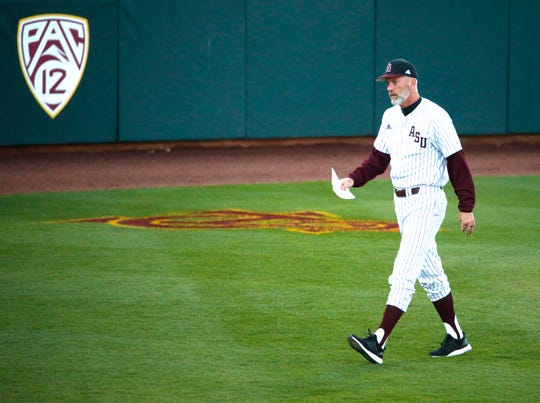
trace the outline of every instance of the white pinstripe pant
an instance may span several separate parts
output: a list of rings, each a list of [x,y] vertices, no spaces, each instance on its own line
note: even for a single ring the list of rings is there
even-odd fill
[[[403,197],[394,196],[395,209],[401,235],[400,247],[394,262],[393,271],[389,278],[390,290],[388,297],[387,304],[395,306],[403,311],[407,310],[415,291],[415,284],[417,279],[431,301],[436,301],[446,296],[451,290],[438,253],[435,238],[445,217],[447,201],[444,191],[438,187],[421,187],[419,194]]]

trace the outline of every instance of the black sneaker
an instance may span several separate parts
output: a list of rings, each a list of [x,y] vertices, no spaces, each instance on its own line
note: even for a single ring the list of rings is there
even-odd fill
[[[379,346],[376,335],[368,331],[370,335],[366,338],[360,338],[352,334],[348,336],[348,342],[351,347],[356,351],[363,355],[369,362],[376,364],[383,364],[383,355],[384,349]]]
[[[456,339],[451,336],[448,333],[445,338],[441,344],[441,347],[437,350],[432,351],[428,354],[433,357],[448,357],[460,355],[468,352],[472,350],[472,346],[468,342],[463,333],[463,339]]]

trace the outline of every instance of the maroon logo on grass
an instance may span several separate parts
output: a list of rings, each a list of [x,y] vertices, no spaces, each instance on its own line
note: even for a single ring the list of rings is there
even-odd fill
[[[18,51],[21,68],[28,86],[38,103],[53,120],[69,102],[75,92],[84,73],[88,55],[89,41],[89,31],[87,19],[78,16],[59,14],[43,14],[20,19],[18,27]]]
[[[337,231],[398,231],[398,225],[392,222],[357,220],[344,220],[338,216],[329,213],[308,211],[275,213],[259,212],[235,209],[226,209],[224,210],[215,210],[177,213],[168,215],[148,217],[124,217],[118,216],[78,219],[61,221],[65,223],[104,223],[116,226],[176,230],[230,229],[265,229],[282,228],[292,231],[313,234],[319,234]]]

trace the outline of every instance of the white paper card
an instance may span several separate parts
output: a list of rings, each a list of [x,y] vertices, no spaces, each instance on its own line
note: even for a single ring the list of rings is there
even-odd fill
[[[332,188],[334,192],[339,198],[344,199],[355,199],[355,195],[351,193],[349,189],[343,190],[341,188],[341,183],[339,178],[333,167],[331,169],[331,180]]]

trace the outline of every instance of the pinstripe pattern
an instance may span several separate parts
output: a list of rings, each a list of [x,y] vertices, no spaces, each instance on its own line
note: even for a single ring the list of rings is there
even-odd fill
[[[394,262],[393,272],[389,278],[389,283],[391,287],[388,297],[387,304],[395,306],[406,312],[415,291],[415,283],[417,279],[426,291],[431,301],[437,300],[447,295],[450,291],[450,287],[442,266],[441,260],[438,254],[435,237],[444,219],[447,203],[444,191],[436,187],[423,187],[418,195],[400,198],[395,196],[396,212],[401,235],[401,240],[399,250]]]
[[[438,254],[435,238],[445,216],[447,204],[446,196],[442,188],[449,180],[446,162],[447,157],[462,149],[457,133],[449,116],[444,109],[424,97],[419,105],[405,117],[398,105],[385,110],[374,147],[380,151],[389,154],[391,158],[391,169],[390,174],[393,186],[397,189],[409,189],[420,186],[420,194],[406,197],[394,197],[396,214],[401,234],[401,242],[394,264],[393,271],[389,278],[390,290],[387,303],[406,312],[415,291],[415,284],[418,280],[432,302],[447,296],[451,289]]]
[[[391,156],[391,170],[390,175],[395,188],[408,188],[421,185],[432,186],[444,186],[448,181],[448,174],[446,168],[446,157],[462,149],[458,136],[451,119],[444,109],[424,97],[417,108],[405,117],[398,105],[386,110],[383,116],[379,132],[374,144],[375,148]]]

